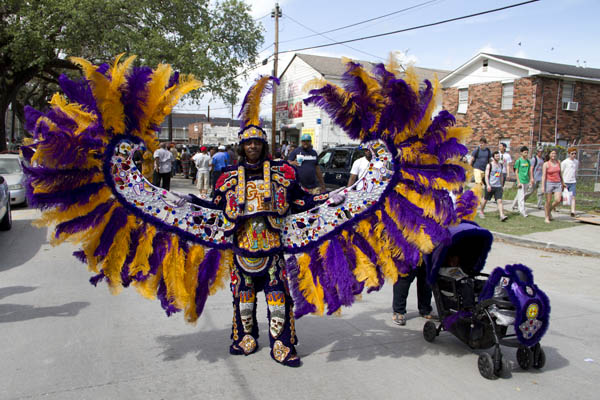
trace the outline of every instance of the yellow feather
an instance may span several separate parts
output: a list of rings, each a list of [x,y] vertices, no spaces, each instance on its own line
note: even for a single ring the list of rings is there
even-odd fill
[[[74,242],[81,242],[83,250],[86,256],[88,265],[88,269],[96,273],[100,272],[99,271],[97,266],[98,262],[98,258],[93,254],[97,248],[101,238],[102,233],[103,233],[108,222],[114,211],[118,206],[115,201],[112,206],[104,216],[102,222],[95,227],[86,231],[68,237],[67,240]]]
[[[130,270],[129,275],[134,276],[141,271],[144,275],[148,273],[150,269],[148,259],[152,252],[153,251],[152,244],[154,237],[156,234],[156,228],[152,225],[147,224],[144,236],[141,239],[136,250],[136,253],[132,262],[130,266]]]
[[[196,321],[198,317],[196,311],[195,296],[198,280],[198,268],[204,257],[204,248],[199,245],[192,245],[189,249],[186,259],[185,270],[186,271],[185,278],[185,284],[186,290],[190,295],[189,300],[184,309],[184,313],[186,321],[192,323]]]
[[[369,259],[357,246],[353,245],[354,250],[356,255],[356,266],[353,272],[358,282],[365,282],[365,287],[376,287],[379,285],[376,268],[375,266]]]
[[[37,227],[41,227],[54,225],[71,220],[77,217],[88,214],[100,204],[108,200],[112,195],[111,191],[107,186],[92,195],[89,202],[84,204],[75,204],[64,210],[57,208],[42,212],[42,216],[31,224]]]
[[[323,78],[314,78],[305,83],[302,89],[303,92],[308,92],[311,90],[315,89],[319,89],[328,84],[327,80]]]
[[[73,134],[78,135],[85,130],[92,124],[96,122],[97,118],[95,114],[85,111],[82,105],[78,104],[69,104],[66,98],[55,92],[50,102],[50,105],[58,108],[73,120],[77,122],[78,126]]]
[[[224,288],[226,284],[229,275],[233,267],[233,250],[225,250],[221,252],[221,262],[218,270],[215,279],[210,286],[209,291],[209,295],[213,295],[220,289]]]
[[[101,268],[108,280],[111,293],[116,294],[120,292],[122,288],[121,283],[121,277],[120,273],[131,244],[130,232],[137,226],[135,215],[129,215],[125,226],[118,231],[106,257],[103,261]]]
[[[179,245],[179,239],[177,235],[172,235],[170,249],[165,256],[163,263],[163,275],[167,291],[167,299],[173,299],[173,304],[178,308],[183,309],[189,300],[190,293],[186,290],[185,279],[185,256],[183,251]]]
[[[310,270],[309,265],[311,260],[308,254],[304,253],[298,258],[299,272],[298,277],[299,289],[303,294],[307,301],[316,307],[316,314],[323,315],[324,309],[324,295],[322,286],[320,284],[318,278],[316,285],[314,282],[312,273]]]
[[[245,125],[259,125],[260,122],[259,117],[260,108],[260,104],[262,97],[263,92],[266,86],[270,79],[270,76],[263,76],[250,88],[246,96],[246,102],[243,107],[241,117],[242,121],[247,121]]]

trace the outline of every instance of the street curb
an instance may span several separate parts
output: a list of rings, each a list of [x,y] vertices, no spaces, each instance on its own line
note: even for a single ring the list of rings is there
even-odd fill
[[[535,248],[549,251],[570,253],[576,255],[600,258],[600,252],[593,251],[569,246],[562,245],[552,242],[541,241],[503,233],[491,231],[494,237],[494,239],[525,247]]]

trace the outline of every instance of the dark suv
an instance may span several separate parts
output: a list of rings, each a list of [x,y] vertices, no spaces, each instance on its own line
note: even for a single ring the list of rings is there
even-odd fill
[[[322,151],[318,158],[318,164],[321,169],[326,187],[331,190],[339,187],[346,186],[350,177],[350,172],[353,162],[364,155],[364,151],[356,145],[348,145],[330,148]]]

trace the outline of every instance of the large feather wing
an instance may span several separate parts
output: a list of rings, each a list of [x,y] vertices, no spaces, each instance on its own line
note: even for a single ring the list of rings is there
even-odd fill
[[[83,59],[74,59],[84,70],[85,80],[77,82],[61,76],[60,84],[66,96],[54,95],[49,113],[42,113],[32,109],[27,110],[27,129],[34,134],[36,142],[24,151],[29,161],[26,171],[29,203],[43,210],[39,224],[52,227],[52,244],[67,240],[79,244],[82,249],[74,254],[96,274],[90,281],[94,284],[104,279],[114,293],[132,284],[147,298],[158,297],[167,314],[184,309],[187,321],[194,322],[202,312],[207,296],[223,286],[232,262],[231,237],[225,234],[233,226],[207,202],[198,206],[187,204],[179,205],[173,195],[151,185],[136,167],[132,157],[137,150],[142,153],[146,163],[152,163],[150,155],[158,146],[156,131],[162,121],[182,95],[200,86],[200,82],[173,72],[170,66],[161,65],[154,70],[146,67],[132,68],[133,57],[121,64],[118,57],[113,65],[95,66]]]
[[[327,305],[327,313],[335,313],[342,305],[349,306],[363,289],[378,290],[387,278],[393,282],[401,275],[405,275],[420,264],[423,254],[430,253],[437,244],[449,239],[448,227],[474,215],[477,198],[469,191],[460,194],[455,208],[449,192],[461,192],[470,171],[468,166],[459,160],[468,151],[462,143],[471,130],[454,127],[454,117],[444,110],[431,120],[438,88],[427,81],[420,85],[414,74],[409,70],[405,79],[401,79],[378,64],[371,73],[358,64],[349,62],[343,78],[344,87],[327,84],[319,89],[313,89],[305,103],[319,106],[354,139],[360,140],[363,145],[374,147],[384,165],[371,171],[371,175],[356,184],[358,190],[344,189],[345,199],[342,204],[333,205],[331,200],[312,210],[286,218],[284,239],[288,252],[297,254],[289,259],[288,268],[298,317],[311,312],[322,313]]]

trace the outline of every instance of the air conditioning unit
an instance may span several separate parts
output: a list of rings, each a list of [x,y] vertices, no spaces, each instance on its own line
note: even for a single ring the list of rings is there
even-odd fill
[[[578,102],[566,101],[565,100],[562,104],[562,109],[568,111],[578,111]]]

